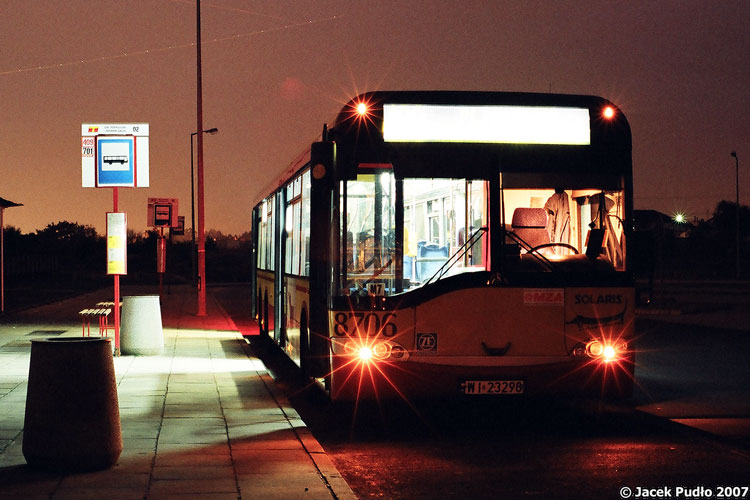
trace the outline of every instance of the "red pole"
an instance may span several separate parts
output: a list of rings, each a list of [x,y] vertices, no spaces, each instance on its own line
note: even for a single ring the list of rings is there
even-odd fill
[[[201,47],[200,4],[200,0],[197,0],[197,36],[197,129],[197,188],[198,234],[198,305],[197,316],[206,316],[206,291],[205,258],[204,180],[203,157],[203,139],[202,90]]]
[[[0,312],[4,312],[5,303],[4,301],[5,297],[4,282],[4,223],[3,219],[4,213],[4,208],[0,207]]]
[[[119,307],[120,299],[120,287],[119,274],[114,274],[114,320],[115,342],[115,355],[120,356],[120,305]],[[118,213],[118,188],[113,186],[113,211]]]
[[[159,227],[159,236],[157,248],[157,271],[159,275],[159,294],[160,300],[162,300],[163,294],[163,278],[165,270],[166,264],[166,250],[165,239],[163,233],[163,227]]]

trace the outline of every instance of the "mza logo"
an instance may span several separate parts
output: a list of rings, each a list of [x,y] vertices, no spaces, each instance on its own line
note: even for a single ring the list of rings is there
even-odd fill
[[[422,352],[437,352],[437,333],[418,333],[416,338],[417,342],[417,351]]]
[[[523,294],[523,300],[525,305],[548,305],[552,304],[557,305],[564,305],[564,294],[562,289],[524,289]]]

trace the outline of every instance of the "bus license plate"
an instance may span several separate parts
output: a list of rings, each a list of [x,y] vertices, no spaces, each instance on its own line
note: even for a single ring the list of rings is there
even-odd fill
[[[524,393],[524,380],[466,380],[460,384],[460,392],[467,395],[512,395]]]

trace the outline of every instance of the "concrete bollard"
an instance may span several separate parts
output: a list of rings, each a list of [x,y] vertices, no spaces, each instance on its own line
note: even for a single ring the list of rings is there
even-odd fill
[[[127,296],[123,297],[122,315],[120,337],[120,344],[122,355],[142,355],[149,356],[161,354],[164,346],[163,330],[161,317],[160,300],[158,295],[146,295],[142,296]]]
[[[63,337],[31,340],[32,344],[24,425],[22,451],[29,466],[53,470],[79,472],[105,469],[114,466],[123,450],[116,383],[110,339],[98,338]]]

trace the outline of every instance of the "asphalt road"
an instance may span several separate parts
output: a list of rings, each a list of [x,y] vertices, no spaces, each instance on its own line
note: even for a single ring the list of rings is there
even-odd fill
[[[364,499],[478,499],[529,498],[594,499],[621,498],[620,488],[690,487],[728,485],[750,486],[750,455],[739,448],[668,420],[640,412],[631,405],[608,406],[586,401],[521,400],[517,401],[493,400],[433,403],[366,405],[355,408],[329,405],[313,391],[300,391],[299,386],[287,381],[294,405],[357,496]]]
[[[520,498],[603,499],[665,497],[670,498],[750,498],[750,456],[746,422],[750,416],[750,372],[746,358],[750,350],[750,334],[741,323],[729,321],[730,328],[717,328],[706,316],[717,312],[715,308],[692,308],[681,314],[649,315],[639,320],[638,362],[636,372],[638,388],[632,400],[615,406],[588,401],[520,400],[467,400],[448,403],[415,402],[362,405],[358,407],[330,405],[318,390],[306,388],[275,350],[256,342],[255,348],[286,389],[301,415],[359,499],[489,499]],[[743,300],[728,308],[725,300],[718,311],[726,321],[727,315],[743,313]],[[734,490],[719,490],[723,487],[740,487]]]

